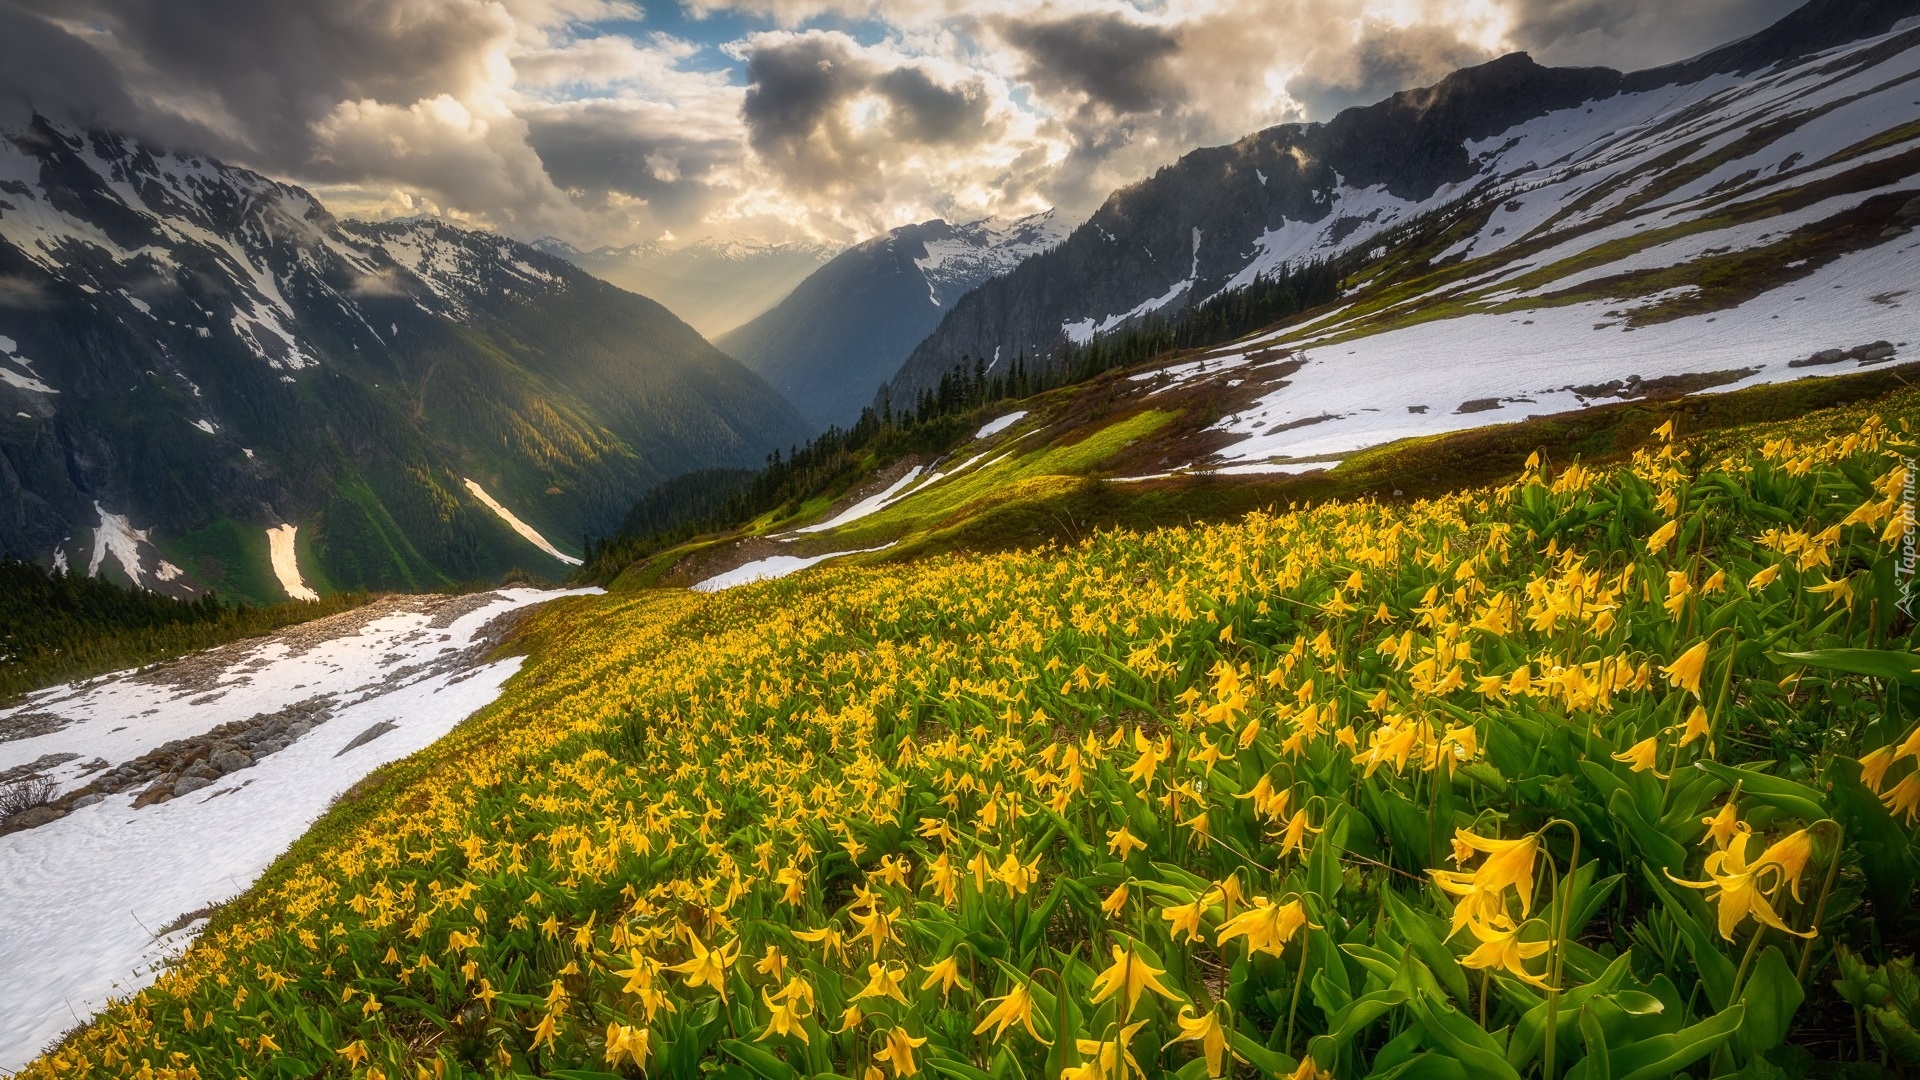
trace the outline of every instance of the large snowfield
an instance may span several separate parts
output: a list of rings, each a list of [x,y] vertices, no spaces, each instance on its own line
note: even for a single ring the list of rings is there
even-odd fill
[[[317,698],[328,717],[286,746],[189,794],[135,810],[138,788],[121,791],[45,825],[0,837],[0,1072],[18,1069],[113,997],[125,996],[150,982],[165,957],[183,947],[205,922],[196,918],[164,935],[181,917],[240,894],[342,794],[375,768],[423,749],[493,700],[521,664],[518,658],[482,663],[495,618],[568,593],[511,588],[472,596],[403,597],[163,666],[38,692],[0,718],[0,771],[65,753],[79,756],[45,771],[70,791],[103,770],[81,771],[90,760],[124,763],[160,745]]]

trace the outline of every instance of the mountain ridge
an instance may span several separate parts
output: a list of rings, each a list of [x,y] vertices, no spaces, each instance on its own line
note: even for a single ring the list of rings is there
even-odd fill
[[[1629,75],[1605,68],[1547,68],[1520,52],[1452,73],[1432,86],[1402,91],[1374,105],[1353,107],[1322,123],[1277,125],[1223,146],[1196,149],[1136,184],[1118,190],[1062,244],[958,301],[874,401],[910,402],[959,362],[1011,349],[1058,359],[1063,348],[1161,311],[1172,311],[1250,282],[1257,273],[1278,268],[1277,249],[1297,260],[1340,255],[1417,211],[1432,210],[1534,164],[1529,158],[1505,162],[1494,148],[1475,145],[1534,121],[1632,95],[1672,95],[1673,87],[1700,86],[1734,72],[1753,72],[1887,31],[1920,13],[1917,0],[1815,0],[1765,30],[1687,61]]]
[[[610,531],[639,492],[669,476],[702,466],[750,464],[803,429],[778,394],[662,307],[507,238],[426,219],[381,223],[338,221],[305,190],[197,155],[162,153],[112,133],[71,131],[38,117],[0,142],[0,278],[10,302],[0,309],[0,507],[0,547],[13,554],[123,576],[148,587],[189,594],[207,589],[262,601],[312,588],[438,588],[524,566],[549,574],[563,568],[469,490],[469,480],[550,539],[572,547],[583,532]],[[284,562],[270,550],[269,532],[286,526]]]
[[[818,428],[851,425],[879,387],[958,299],[985,281],[1011,270],[1027,257],[1060,242],[1067,230],[1052,210],[1016,219],[985,218],[957,225],[938,219],[902,226],[839,253],[770,310],[716,340],[716,344],[768,379]]]

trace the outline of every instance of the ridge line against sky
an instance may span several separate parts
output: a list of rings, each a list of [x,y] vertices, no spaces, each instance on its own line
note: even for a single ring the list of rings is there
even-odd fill
[[[341,216],[382,217],[427,213],[523,238],[553,234],[583,247],[706,237],[843,244],[926,218],[1016,217],[1053,206],[1077,222],[1110,193],[1199,146],[1223,143],[1276,123],[1317,119],[1519,48],[1543,63],[1642,68],[1679,59],[1760,29],[1797,5],[1797,0],[1080,0],[704,0],[696,4],[604,0],[0,0],[0,129],[19,128],[34,109],[66,122],[100,124],[304,184]]]

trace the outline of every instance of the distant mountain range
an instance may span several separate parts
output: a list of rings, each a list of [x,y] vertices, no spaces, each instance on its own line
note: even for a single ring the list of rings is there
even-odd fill
[[[111,133],[75,131],[36,117],[27,128],[0,132],[0,551],[181,594],[218,590],[263,601],[343,588],[429,588],[497,577],[515,565],[551,576],[577,555],[582,533],[610,533],[638,495],[659,481],[699,467],[750,465],[805,434],[805,424],[772,388],[664,308],[521,243],[424,219],[369,224],[336,220],[307,191],[205,158],[163,152]]]
[[[1069,229],[1050,211],[1015,220],[987,219],[956,225],[938,219],[902,227],[841,252],[768,311],[715,342],[779,388],[816,429],[852,423],[920,341],[933,331],[956,301],[985,282],[1009,272],[1026,259],[1059,244]]]
[[[1319,123],[1281,125],[1228,145],[1194,151],[1139,183],[1116,192],[1062,243],[962,298],[912,351],[886,391],[896,403],[910,401],[963,359],[1026,353],[1060,360],[1065,349],[1155,315],[1167,317],[1291,262],[1418,250],[1420,265],[1399,261],[1390,272],[1408,274],[1444,266],[1537,268],[1555,244],[1590,243],[1674,225],[1743,201],[1755,207],[1814,188],[1835,194],[1835,171],[1854,170],[1851,190],[1861,194],[1920,173],[1902,154],[1912,152],[1920,108],[1909,51],[1920,0],[1814,0],[1764,31],[1680,64],[1627,75],[1605,68],[1548,68],[1515,53]],[[1824,63],[1818,53],[1890,33],[1885,41]],[[1793,80],[1777,74],[1779,64],[1808,57]]]
[[[548,237],[533,241],[534,248],[566,260],[615,285],[656,300],[710,339],[734,329],[773,306],[836,254],[837,249],[828,245],[799,243],[772,244],[743,240],[705,239],[681,246],[668,246],[657,241],[582,250],[560,239]]]

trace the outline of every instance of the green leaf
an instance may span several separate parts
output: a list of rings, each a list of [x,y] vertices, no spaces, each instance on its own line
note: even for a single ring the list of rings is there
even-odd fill
[[[1582,1008],[1579,1013],[1579,1029],[1585,1044],[1587,1056],[1583,1063],[1586,1077],[1590,1080],[1610,1079],[1612,1074],[1607,1040],[1594,1010],[1590,1008]]]
[[[794,1068],[763,1047],[740,1039],[723,1039],[718,1044],[719,1048],[739,1061],[765,1080],[799,1080],[799,1074]],[[961,1080],[976,1080],[968,1077]]]
[[[1451,1007],[1439,992],[1423,989],[1413,994],[1409,1003],[1429,1035],[1444,1049],[1483,1080],[1520,1080],[1520,1073],[1506,1061],[1504,1046],[1470,1018]]]
[[[1774,807],[1807,823],[1818,821],[1830,816],[1822,793],[1804,785],[1749,768],[1729,766],[1703,759],[1694,766],[1729,785],[1740,784],[1741,801],[1751,799]]]
[[[1327,1034],[1313,1037],[1309,1042],[1309,1050],[1321,1070],[1331,1069],[1341,1050],[1370,1023],[1406,1002],[1407,996],[1398,990],[1383,990],[1371,993],[1354,1000],[1331,1017]]]
[[[954,1080],[992,1080],[989,1074],[966,1062],[952,1058],[928,1053],[923,1058],[931,1069]],[[930,1045],[927,1049],[930,1051],[934,1048]]]
[[[1715,1016],[1677,1032],[1639,1041],[1610,1053],[1614,1080],[1652,1080],[1673,1075],[1716,1049],[1738,1029],[1744,1018],[1745,1007],[1737,1004]]]
[[[1386,1071],[1372,1074],[1368,1080],[1467,1080],[1468,1074],[1466,1066],[1456,1059],[1436,1051],[1427,1051],[1418,1054]]]
[[[1912,654],[1888,650],[1832,648],[1802,652],[1778,652],[1769,654],[1777,663],[1802,665],[1830,671],[1874,677],[1920,688],[1920,658]]]
[[[1769,945],[1758,957],[1739,998],[1746,1008],[1746,1015],[1737,1037],[1737,1044],[1749,1054],[1758,1054],[1779,1045],[1784,1039],[1791,1025],[1792,1018],[1806,995],[1780,950]]]

